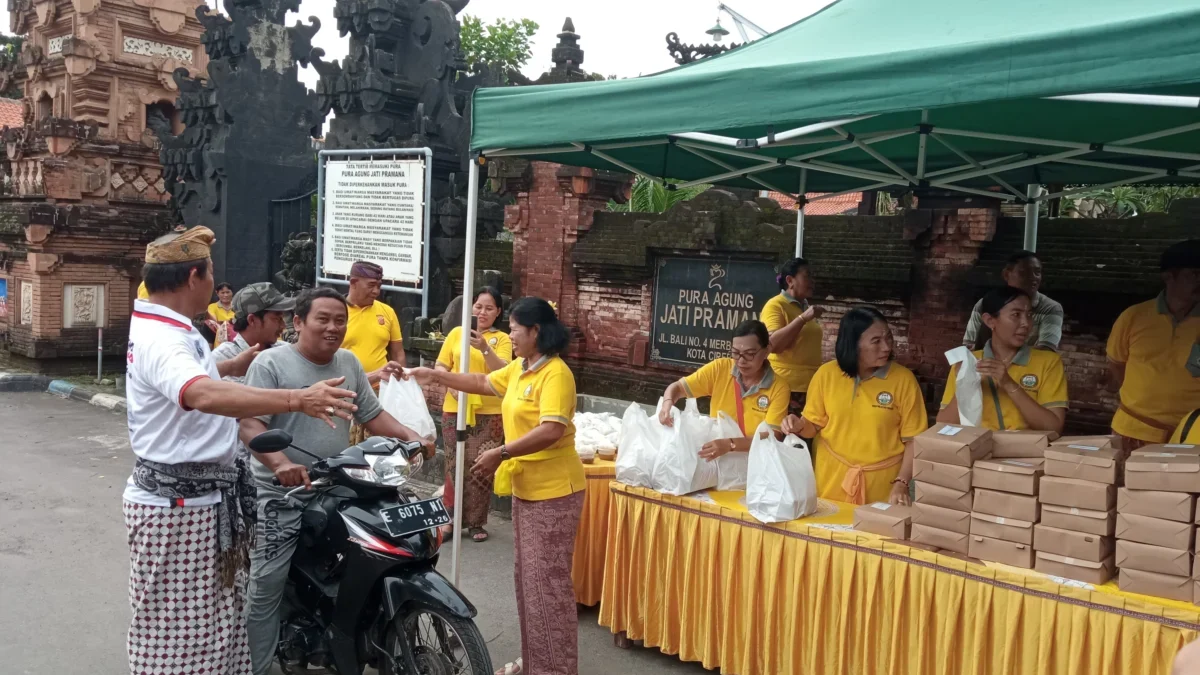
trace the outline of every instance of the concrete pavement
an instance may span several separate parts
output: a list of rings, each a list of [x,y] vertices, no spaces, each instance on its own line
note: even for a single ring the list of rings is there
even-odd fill
[[[0,446],[0,661],[4,675],[72,675],[79,672],[112,675],[128,672],[124,644],[129,615],[127,600],[128,553],[119,499],[132,462],[124,416],[101,408],[40,393],[0,393],[0,429],[5,430]],[[511,525],[495,517],[489,527],[493,539],[485,543],[463,542],[462,590],[479,608],[478,622],[497,668],[520,654],[513,587]],[[580,675],[685,673],[694,675],[709,671],[648,649],[621,650],[613,646],[610,631],[596,624],[596,609],[580,614]],[[449,547],[445,548],[441,565],[449,573]]]

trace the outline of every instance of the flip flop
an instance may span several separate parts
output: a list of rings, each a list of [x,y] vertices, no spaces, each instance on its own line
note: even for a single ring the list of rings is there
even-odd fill
[[[522,658],[517,658],[514,662],[510,662],[500,669],[495,671],[494,675],[520,675],[523,671],[523,663]]]
[[[481,543],[487,541],[489,537],[489,533],[482,527],[472,527],[468,531],[473,541],[477,543]]]

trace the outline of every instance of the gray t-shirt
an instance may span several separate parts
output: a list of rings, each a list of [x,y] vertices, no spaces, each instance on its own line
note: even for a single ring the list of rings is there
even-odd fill
[[[287,344],[264,351],[257,356],[247,372],[246,385],[266,389],[304,389],[320,381],[345,376],[346,380],[340,387],[357,393],[355,419],[360,425],[371,421],[383,411],[362,367],[353,353],[341,348],[329,364],[321,365],[315,364],[302,356],[295,345]],[[341,418],[333,417],[336,428],[331,429],[325,421],[297,412],[258,417],[271,429],[283,429],[293,436],[293,444],[323,458],[339,455],[349,444],[351,423]],[[252,462],[253,474],[259,482],[270,485],[274,474],[255,458]],[[291,461],[308,467],[316,460],[290,448],[284,451]]]

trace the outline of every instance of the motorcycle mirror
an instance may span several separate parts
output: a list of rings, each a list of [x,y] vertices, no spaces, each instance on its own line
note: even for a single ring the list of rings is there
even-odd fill
[[[279,452],[284,450],[291,445],[293,438],[290,434],[283,430],[279,429],[275,429],[264,432],[251,440],[248,446],[251,451],[262,453],[270,453]]]

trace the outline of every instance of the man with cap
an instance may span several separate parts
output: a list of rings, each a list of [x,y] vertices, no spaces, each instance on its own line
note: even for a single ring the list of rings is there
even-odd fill
[[[1162,255],[1160,265],[1165,288],[1155,299],[1132,306],[1122,313],[1114,325],[1107,346],[1111,388],[1119,390],[1120,404],[1112,422],[1113,433],[1120,436],[1125,451],[1131,451],[1147,444],[1166,442],[1185,415],[1200,405],[1200,239],[1191,239],[1171,245]]]
[[[305,389],[268,390],[222,381],[222,375],[242,376],[259,350],[257,346],[217,365],[207,343],[190,321],[208,305],[214,287],[210,249],[215,238],[208,228],[198,227],[160,237],[147,246],[143,276],[150,298],[136,301],[131,320],[127,353],[127,418],[135,466],[123,493],[123,510],[130,549],[129,597],[132,614],[127,647],[130,672],[136,675],[249,675],[251,666],[244,619],[246,583],[256,518],[255,491],[244,455],[238,453],[236,417],[300,412],[333,425],[333,418],[348,418],[356,409],[354,392],[338,388],[341,378],[318,382]]]
[[[259,346],[263,349],[269,348],[278,342],[285,327],[286,313],[290,313],[295,307],[295,299],[284,297],[269,281],[246,285],[234,295],[231,304],[234,315],[232,322],[236,337],[219,345],[212,353],[218,364],[233,358],[254,346]],[[245,377],[229,375],[223,379],[244,384]]]
[[[358,358],[372,385],[377,387],[380,380],[385,379],[393,372],[403,368],[406,361],[400,324],[395,311],[387,304],[379,301],[383,277],[383,269],[379,265],[365,261],[354,262],[351,268],[348,293],[349,313],[343,347],[351,351]]]

